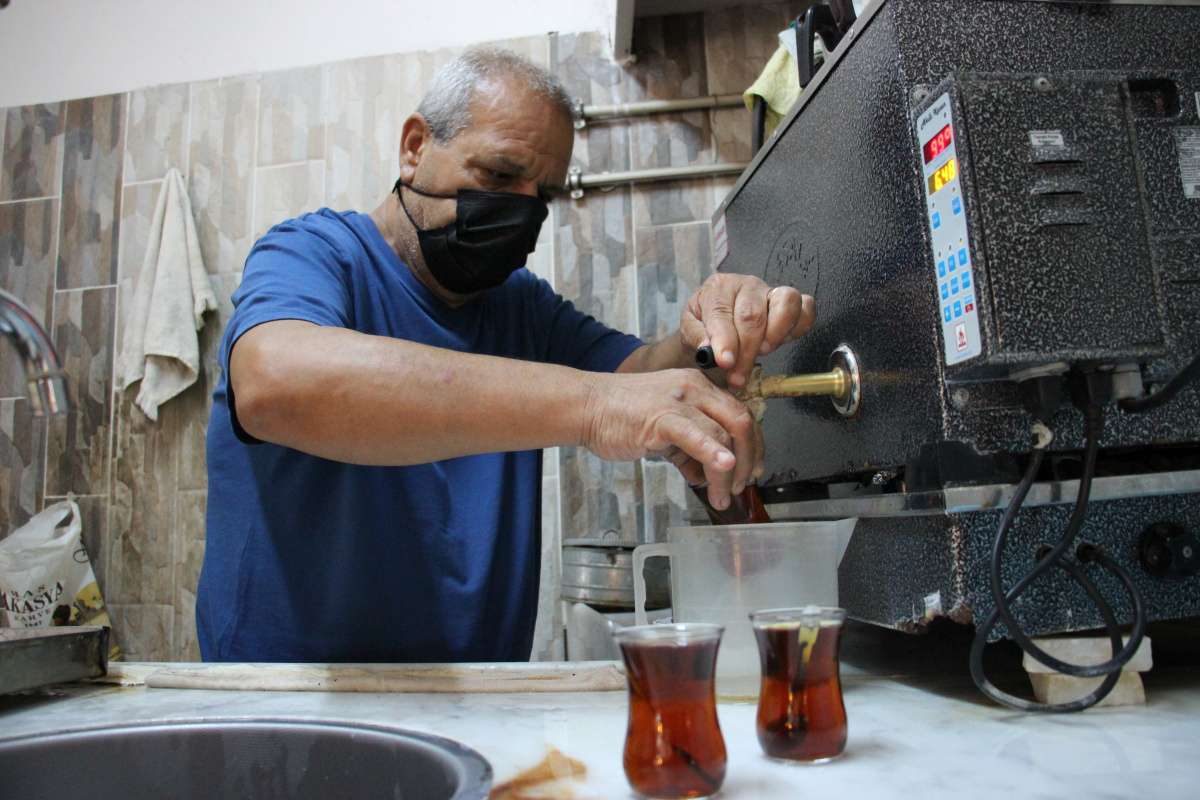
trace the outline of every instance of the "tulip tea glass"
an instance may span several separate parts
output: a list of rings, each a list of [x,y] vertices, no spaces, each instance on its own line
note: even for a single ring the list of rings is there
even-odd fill
[[[839,675],[839,645],[845,611],[837,608],[809,607],[758,611],[750,615],[759,649],[762,675],[756,726],[760,744],[765,754],[771,758],[802,763],[824,763],[842,754],[847,740],[847,722]]]
[[[718,721],[715,694],[715,666],[723,629],[720,625],[691,623],[647,625],[620,629],[614,635],[625,663],[629,692],[629,714],[623,761],[626,775],[632,788],[643,797],[665,800],[712,797],[724,782],[727,754]]]

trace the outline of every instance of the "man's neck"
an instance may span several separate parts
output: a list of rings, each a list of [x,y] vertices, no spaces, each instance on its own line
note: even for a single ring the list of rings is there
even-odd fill
[[[395,192],[391,192],[383,202],[369,215],[383,238],[412,273],[431,293],[451,307],[459,307],[471,299],[448,291],[438,283],[428,269],[421,254],[416,230],[401,207],[399,199]]]

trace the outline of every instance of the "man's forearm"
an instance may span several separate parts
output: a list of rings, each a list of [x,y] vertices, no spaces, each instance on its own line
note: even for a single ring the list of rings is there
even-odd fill
[[[670,369],[695,367],[695,352],[686,352],[680,333],[676,332],[656,343],[644,346],[633,352],[620,366],[617,371],[621,373],[643,373]]]
[[[579,443],[583,434],[585,409],[591,385],[588,373],[563,367],[458,352],[297,321],[279,321],[253,328],[238,341],[231,357],[231,375],[240,423],[251,436],[329,459],[358,464],[404,465],[430,462],[479,453],[517,451]]]

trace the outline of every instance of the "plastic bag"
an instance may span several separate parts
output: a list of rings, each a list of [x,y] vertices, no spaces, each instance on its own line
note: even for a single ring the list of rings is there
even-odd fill
[[[82,539],[79,507],[72,499],[48,507],[0,542],[0,624],[18,628],[33,628],[69,625],[90,625],[111,627],[111,622]],[[118,654],[114,643],[110,658]]]

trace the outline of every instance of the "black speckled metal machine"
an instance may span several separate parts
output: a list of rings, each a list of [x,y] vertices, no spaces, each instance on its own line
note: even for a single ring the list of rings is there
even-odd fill
[[[986,572],[998,525],[1031,454],[1033,408],[1043,407],[1054,440],[1012,531],[1003,577],[1009,586],[1035,565],[1039,546],[1060,536],[1078,491],[1085,419],[1069,398],[1081,374],[1100,375],[1110,393],[1091,498],[1079,540],[1099,544],[1132,575],[1150,620],[1200,615],[1200,389],[1192,384],[1156,411],[1127,414],[1116,403],[1153,393],[1200,353],[1200,1],[876,0],[869,4],[714,216],[714,256],[721,271],[754,274],[816,295],[819,319],[811,335],[764,360],[768,374],[819,373],[840,345],[851,349],[861,374],[861,404],[851,417],[819,398],[771,401],[765,419],[768,509],[776,520],[857,516],[861,521],[840,568],[841,602],[859,619],[900,629],[917,630],[937,616],[973,621],[994,609]],[[1102,619],[1079,586],[1053,573],[1033,585],[1013,610],[1028,634],[1099,628]],[[1093,578],[1124,620],[1132,608],[1119,581],[1097,569]],[[1044,393],[1062,392],[1062,403],[1048,405]]]

